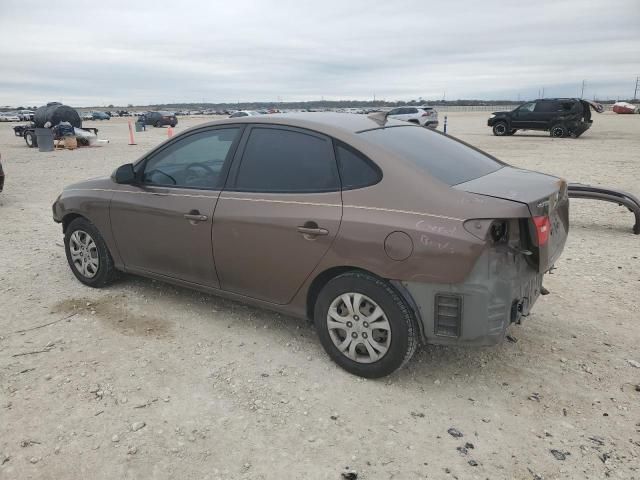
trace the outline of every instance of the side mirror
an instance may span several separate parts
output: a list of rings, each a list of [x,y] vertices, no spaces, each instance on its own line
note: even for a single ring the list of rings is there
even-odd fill
[[[134,169],[132,164],[126,164],[117,168],[113,174],[112,178],[116,183],[121,184],[131,184],[135,183],[136,177]]]

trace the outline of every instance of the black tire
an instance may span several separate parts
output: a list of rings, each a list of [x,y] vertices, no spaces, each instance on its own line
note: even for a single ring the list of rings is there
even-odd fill
[[[82,283],[93,288],[101,288],[107,285],[116,279],[117,274],[112,257],[99,231],[93,224],[83,217],[78,217],[71,222],[67,227],[65,234],[64,241],[65,251],[69,266],[77,279]],[[94,251],[98,261],[98,268],[91,277],[85,275],[79,270],[72,257],[71,248],[72,237],[75,232],[87,234],[93,241],[96,248],[87,254],[93,255]]]
[[[161,121],[157,121],[155,124],[156,129],[157,128],[161,128],[163,125]]]
[[[33,148],[38,146],[37,139],[37,138],[34,132],[32,132],[28,131],[23,134],[23,138],[24,138],[26,143],[29,148]]]
[[[171,127],[174,128],[175,128],[177,124],[175,123],[171,123]]]
[[[507,123],[503,121],[498,121],[500,122],[495,123],[492,129],[495,136],[505,136],[509,134],[510,130],[508,127]]]
[[[404,365],[411,359],[418,345],[419,335],[415,317],[410,307],[396,290],[386,281],[364,272],[353,271],[342,274],[329,281],[320,292],[314,307],[314,319],[319,338],[325,350],[337,364],[352,374],[367,378],[379,378],[390,374]],[[362,363],[352,359],[340,351],[334,342],[328,326],[328,316],[331,305],[346,293],[361,294],[374,302],[382,309],[390,327],[388,341],[388,348],[381,358],[369,363]],[[360,309],[361,317],[343,317],[358,321],[362,320],[359,326],[366,326],[365,317]],[[356,347],[366,351],[363,339],[367,338],[366,333],[359,333],[362,337]],[[337,341],[346,340],[349,332],[345,329],[340,331],[345,335]],[[373,332],[378,330],[371,330],[370,334],[373,341]],[[353,325],[353,321],[345,323]]]
[[[567,136],[568,135],[568,131],[566,127],[562,124],[557,124],[553,126],[552,126],[549,131],[551,137],[556,138],[563,138]]]

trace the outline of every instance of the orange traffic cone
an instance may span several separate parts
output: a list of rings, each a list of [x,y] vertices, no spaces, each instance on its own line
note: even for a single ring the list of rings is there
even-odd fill
[[[129,145],[136,145],[134,138],[133,128],[131,120],[128,121],[129,135],[130,139],[129,140]]]
[[[172,126],[169,126],[167,132],[168,138],[170,138],[174,135],[174,131]]]

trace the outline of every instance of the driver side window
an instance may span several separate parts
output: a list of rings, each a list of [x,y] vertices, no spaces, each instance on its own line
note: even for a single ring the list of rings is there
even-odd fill
[[[533,112],[536,105],[536,103],[535,102],[531,102],[525,104],[520,107],[520,111],[525,112]]]
[[[240,128],[236,127],[201,132],[179,139],[153,156],[146,162],[142,176],[142,184],[188,188],[213,189],[220,188],[222,168],[234,142],[238,136]]]

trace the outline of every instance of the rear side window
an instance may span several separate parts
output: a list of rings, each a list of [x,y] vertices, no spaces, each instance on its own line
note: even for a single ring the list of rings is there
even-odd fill
[[[313,135],[290,130],[267,128],[253,128],[246,144],[235,182],[235,189],[243,191],[293,193],[336,191],[340,189],[337,168],[330,140]]]
[[[534,111],[537,112],[546,113],[551,112],[555,112],[559,111],[559,107],[558,102],[552,101],[543,101],[541,102],[536,102]]]
[[[407,126],[374,129],[360,133],[366,140],[406,159],[432,176],[449,185],[457,185],[491,173],[501,168],[503,164],[457,140],[421,127]]]
[[[342,144],[336,144],[336,150],[340,171],[340,175],[343,190],[355,189],[373,185],[381,181],[382,175],[378,167],[360,153]]]

